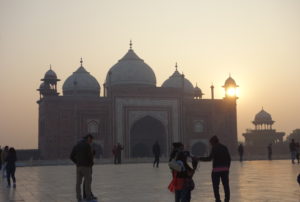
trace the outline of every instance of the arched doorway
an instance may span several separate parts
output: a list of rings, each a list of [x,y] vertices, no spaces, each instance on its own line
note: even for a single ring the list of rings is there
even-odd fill
[[[103,150],[101,145],[96,143],[93,143],[92,147],[95,153],[94,152],[94,157],[98,159],[103,156]]]
[[[207,145],[204,143],[200,141],[196,143],[192,146],[192,147],[191,151],[193,155],[198,156],[203,156],[207,154]]]
[[[130,133],[131,157],[151,157],[153,156],[152,151],[152,147],[156,140],[157,142],[158,140],[160,147],[162,156],[166,153],[166,149],[167,141],[165,129],[162,123],[156,119],[150,116],[147,116],[135,122],[131,128]]]

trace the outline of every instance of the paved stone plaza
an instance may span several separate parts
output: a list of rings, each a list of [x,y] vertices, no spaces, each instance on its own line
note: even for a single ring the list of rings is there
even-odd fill
[[[95,165],[93,172],[93,193],[99,198],[99,202],[164,202],[173,201],[174,195],[167,190],[168,183],[171,181],[169,169],[164,162],[159,169],[153,168],[151,164]],[[300,165],[292,165],[288,160],[280,160],[276,161],[262,161],[232,162],[230,180],[233,202],[300,202],[300,188],[296,181],[296,177],[300,170]],[[43,167],[23,167],[17,168],[16,176],[17,178],[17,188],[15,189],[6,187],[6,182],[2,182],[0,188],[0,202],[10,201],[43,202],[75,202],[75,166],[45,166]],[[213,202],[213,195],[210,178],[211,163],[204,163],[200,162],[200,166],[194,178],[196,183],[196,188],[192,193],[192,202]]]

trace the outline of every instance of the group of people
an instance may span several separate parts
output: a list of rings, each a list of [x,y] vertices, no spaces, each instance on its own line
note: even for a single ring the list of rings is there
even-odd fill
[[[187,151],[185,151],[183,144],[179,142],[173,143],[173,148],[169,160],[169,165],[172,175],[172,180],[168,187],[170,191],[175,192],[175,202],[191,202],[191,193],[195,186],[193,179],[199,161],[213,161],[211,177],[214,195],[216,202],[221,202],[219,191],[220,182],[222,182],[225,194],[224,202],[229,202],[230,198],[229,176],[229,172],[231,161],[231,157],[226,146],[220,143],[217,136],[213,136],[209,141],[211,145],[211,151],[208,157],[203,157],[193,156]],[[77,177],[76,184],[76,192],[78,201],[80,202],[84,199],[86,201],[93,201],[97,199],[93,194],[91,190],[93,161],[95,153],[92,147],[93,137],[92,135],[88,134],[74,146],[70,156],[71,160],[76,164],[76,173]],[[5,147],[3,151],[0,149],[2,164],[2,169],[5,169],[8,183],[10,187],[10,176],[13,180],[15,188],[15,183],[16,182],[14,174],[15,170],[16,153],[14,148]],[[154,158],[153,167],[159,167],[159,160],[161,153],[160,147],[158,141],[156,141],[152,148]],[[121,164],[121,153],[124,148],[119,142],[113,147],[114,161],[115,164]],[[290,145],[290,149],[292,160],[293,164],[297,157],[299,164],[299,143],[297,143],[292,139]],[[238,150],[240,157],[240,161],[243,161],[243,157],[244,149],[242,144],[239,144]],[[81,192],[81,187],[83,183],[83,195]],[[300,185],[300,174],[298,180]],[[188,161],[191,160],[191,166]]]
[[[172,180],[168,187],[170,191],[175,192],[175,202],[191,202],[191,192],[195,186],[193,179],[199,161],[213,161],[213,165],[211,176],[213,189],[216,202],[221,202],[219,191],[219,187],[220,181],[222,182],[225,194],[225,202],[229,202],[230,198],[229,175],[229,170],[231,162],[231,157],[228,150],[226,146],[220,143],[217,136],[213,136],[210,140],[210,143],[212,147],[210,154],[206,157],[201,157],[191,156],[189,152],[184,150],[184,146],[181,142],[173,143],[173,150],[171,153],[169,161],[169,166],[172,172]],[[191,167],[188,163],[188,159],[191,159],[192,165]]]
[[[169,161],[169,165],[172,172],[172,180],[169,186],[170,191],[175,192],[175,202],[190,202],[191,198],[191,192],[194,188],[195,184],[194,185],[193,177],[199,161],[213,161],[213,167],[211,175],[214,193],[217,202],[221,202],[219,191],[219,185],[221,180],[223,185],[225,194],[225,202],[229,202],[230,197],[229,180],[229,171],[231,160],[227,147],[221,144],[216,136],[214,136],[209,140],[212,147],[211,154],[207,157],[201,157],[191,156],[189,152],[184,150],[184,146],[181,142],[173,143],[173,150],[171,153]],[[76,194],[78,202],[84,201],[94,201],[97,199],[93,194],[91,190],[92,176],[92,172],[94,153],[92,148],[93,136],[89,133],[73,147],[70,158],[76,165]],[[153,166],[159,167],[160,148],[159,143],[156,141],[152,148],[155,159]],[[123,149],[122,145],[118,144],[114,147],[115,155],[115,163],[121,163],[121,161],[118,157]],[[188,159],[192,159],[192,166],[189,166]],[[81,187],[83,184],[83,194]]]
[[[13,182],[13,187],[16,188],[16,180],[15,176],[16,166],[17,157],[15,149],[13,147],[9,148],[8,146],[5,146],[3,150],[2,150],[0,146],[0,172],[2,169],[2,178],[6,178],[7,182],[7,187],[10,188],[11,186],[11,178]]]

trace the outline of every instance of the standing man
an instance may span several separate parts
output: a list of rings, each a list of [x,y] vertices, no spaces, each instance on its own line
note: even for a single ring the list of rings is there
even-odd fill
[[[229,176],[229,170],[231,162],[231,157],[227,148],[227,147],[220,143],[218,137],[214,136],[210,139],[210,143],[212,147],[210,154],[208,157],[202,157],[198,158],[198,160],[203,161],[213,161],[213,167],[211,176],[212,180],[214,194],[216,202],[221,202],[219,191],[219,189],[220,179],[222,182],[225,194],[225,202],[229,202],[230,198]]]
[[[86,195],[86,200],[89,201],[95,200],[96,198],[92,196],[91,189],[92,176],[93,156],[91,145],[93,141],[93,136],[90,134],[88,134],[79,142],[74,146],[72,152],[70,156],[71,160],[76,164],[76,193],[78,202],[82,202],[81,187],[82,181],[84,178],[84,187]]]
[[[159,163],[160,159],[159,160],[160,156],[160,151],[161,153],[160,148],[160,146],[158,142],[159,141],[156,141],[153,146],[152,149],[152,150],[154,157],[153,167],[154,167],[156,163],[156,165],[157,169],[159,167]]]
[[[243,144],[241,143],[238,148],[238,150],[240,158],[240,162],[244,161],[243,160],[243,156],[244,150]]]
[[[117,164],[117,145],[114,145],[112,151],[114,159],[114,164]]]
[[[267,148],[268,152],[268,160],[272,160],[272,144],[270,143]]]
[[[294,162],[296,157],[297,149],[296,148],[296,144],[294,140],[295,139],[292,139],[290,145],[289,145],[291,156],[292,161],[293,165],[295,162]]]
[[[117,164],[121,164],[121,160],[122,150],[124,149],[120,143],[118,143],[116,149]]]

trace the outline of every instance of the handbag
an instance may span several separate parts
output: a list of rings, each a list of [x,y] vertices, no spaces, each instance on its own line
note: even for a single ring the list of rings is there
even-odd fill
[[[180,164],[177,163],[175,159],[172,159],[168,164],[170,169],[175,170],[173,171],[181,172],[182,168]]]
[[[168,186],[169,191],[171,192],[175,192],[175,181],[176,181],[174,177]]]

